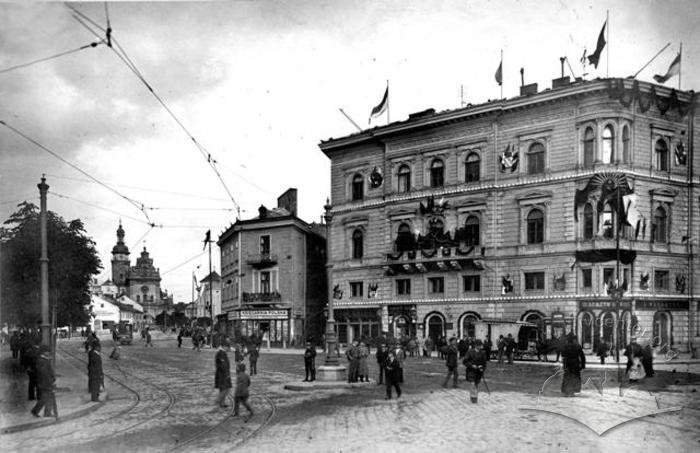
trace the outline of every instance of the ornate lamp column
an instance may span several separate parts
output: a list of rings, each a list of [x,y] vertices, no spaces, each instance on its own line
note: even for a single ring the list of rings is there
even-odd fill
[[[332,271],[331,250],[331,233],[330,228],[333,216],[331,212],[332,207],[328,198],[324,208],[325,212],[323,217],[326,225],[326,267],[328,291],[328,318],[326,324],[326,331],[325,335],[327,347],[327,351],[324,365],[319,367],[317,376],[320,381],[345,381],[345,367],[339,364],[339,357],[336,338],[333,301]]]
[[[49,293],[48,270],[47,235],[47,193],[49,186],[46,182],[44,175],[42,175],[41,181],[38,185],[40,192],[40,235],[41,247],[40,268],[41,290],[40,294],[41,302],[41,332],[42,344],[47,346],[52,345],[51,338],[51,325],[49,321]]]

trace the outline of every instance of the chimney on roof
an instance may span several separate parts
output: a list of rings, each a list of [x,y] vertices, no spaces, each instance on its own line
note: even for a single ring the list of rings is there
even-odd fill
[[[266,207],[263,205],[261,205],[258,210],[259,212],[259,219],[265,219],[267,216],[268,211]]]
[[[529,84],[530,85],[525,85],[524,80],[524,68],[520,68],[521,79],[520,96],[536,94],[537,92],[537,83]]]
[[[277,207],[286,209],[293,216],[297,216],[297,188],[290,188],[277,198]]]

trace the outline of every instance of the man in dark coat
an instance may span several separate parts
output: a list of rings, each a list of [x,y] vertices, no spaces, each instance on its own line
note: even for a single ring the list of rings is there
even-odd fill
[[[508,361],[509,364],[513,364],[514,353],[517,345],[516,344],[515,340],[510,333],[509,333],[506,338],[505,351]]]
[[[91,396],[91,401],[95,402],[99,401],[100,388],[104,385],[104,379],[101,354],[101,348],[100,344],[92,343],[91,348],[88,354],[88,385]]]
[[[446,359],[447,373],[446,377],[442,386],[446,388],[451,376],[453,379],[453,388],[458,388],[458,357],[459,351],[457,343],[457,339],[453,337],[450,341],[449,345],[445,346],[442,352]]]
[[[19,353],[20,339],[17,331],[15,330],[10,338],[10,345],[12,352],[12,357],[16,359],[17,357],[18,359]]]
[[[401,392],[399,375],[400,367],[399,363],[393,351],[388,351],[385,367],[386,374],[385,378],[386,386],[386,395],[385,399],[389,400],[392,396],[392,387],[396,389],[397,398],[400,398],[402,392]]]
[[[459,352],[459,357],[460,359],[464,357],[468,349],[468,344],[466,339],[462,337],[457,343],[457,349]]]
[[[492,342],[489,335],[487,335],[483,343],[483,350],[486,356],[486,360],[490,362],[492,348],[493,346]]]
[[[648,342],[642,350],[642,358],[641,360],[646,376],[650,377],[654,377],[653,362],[653,350],[650,344]]]
[[[600,364],[605,364],[605,360],[608,354],[609,347],[605,341],[604,340],[600,340],[597,347],[596,352],[600,359]]]
[[[578,344],[576,336],[569,332],[567,338],[567,342],[561,353],[563,364],[564,375],[563,375],[561,391],[565,396],[570,397],[581,391],[581,370],[585,368],[585,356],[582,347]]]
[[[248,351],[247,353],[249,357],[250,375],[257,375],[257,362],[260,354],[259,351],[259,347],[255,343],[251,343],[248,347]]]
[[[346,357],[349,361],[348,376],[348,382],[357,382],[358,377],[359,365],[360,353],[357,340],[353,340],[351,344],[346,351]]]
[[[37,383],[39,390],[39,398],[31,413],[36,417],[40,417],[39,413],[44,407],[44,417],[54,416],[58,420],[58,413],[54,390],[55,376],[51,363],[50,349],[46,346],[42,345],[39,349],[39,357],[37,361]]]
[[[306,348],[304,354],[305,376],[304,382],[310,382],[315,380],[315,365],[316,349],[312,345],[311,341],[306,341]]]
[[[378,365],[379,371],[378,385],[382,385],[384,382],[386,360],[388,356],[388,352],[385,343],[381,343],[378,348],[376,354],[376,360]]]
[[[41,398],[37,380],[37,364],[40,354],[38,345],[31,345],[26,349],[25,356],[25,364],[28,377],[28,400],[38,400]]]
[[[463,361],[463,362],[466,367],[466,380],[471,383],[470,391],[470,399],[472,403],[477,403],[478,399],[478,386],[482,379],[485,372],[487,361],[487,356],[485,352],[482,348],[483,344],[481,340],[476,340],[473,347],[468,350]]]
[[[219,389],[219,394],[216,399],[216,403],[221,407],[228,407],[226,404],[226,398],[232,387],[230,368],[230,364],[227,353],[230,349],[230,344],[228,340],[223,340],[219,347],[215,357],[215,388]]]

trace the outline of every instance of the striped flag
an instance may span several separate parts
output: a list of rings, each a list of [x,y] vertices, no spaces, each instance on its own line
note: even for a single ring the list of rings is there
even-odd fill
[[[655,81],[661,84],[665,83],[667,81],[672,77],[679,74],[680,70],[681,58],[681,54],[679,52],[669,67],[665,75],[654,75],[653,77]]]
[[[388,92],[389,86],[388,88],[388,84],[384,94],[384,95],[380,103],[372,109],[369,119],[368,124],[371,123],[372,118],[377,117],[384,113],[388,107]]]

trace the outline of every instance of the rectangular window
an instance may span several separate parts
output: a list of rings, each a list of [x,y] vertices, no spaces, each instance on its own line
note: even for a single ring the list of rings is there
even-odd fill
[[[270,282],[270,272],[266,271],[264,271],[260,273],[260,292],[263,293],[270,293],[270,287],[271,289]]]
[[[411,293],[411,284],[410,286],[411,280],[409,279],[400,279],[396,280],[396,287],[397,295],[410,295]]]
[[[544,290],[545,284],[545,272],[529,272],[524,274],[525,278],[525,290]]]
[[[268,235],[262,235],[260,238],[260,251],[261,255],[269,255],[270,253],[270,236]]]
[[[592,287],[592,269],[581,269],[582,283],[582,288],[589,289],[593,288]]]
[[[655,270],[654,273],[654,287],[655,291],[669,291],[669,271],[663,270]]]
[[[444,294],[444,277],[432,277],[428,279],[429,292],[432,294]]]
[[[359,298],[363,297],[363,282],[350,282],[351,292],[351,297],[355,298]]]
[[[605,288],[614,283],[615,279],[615,268],[604,268],[603,271],[603,283]]]
[[[480,292],[480,275],[464,275],[463,278],[463,282],[464,292]]]

